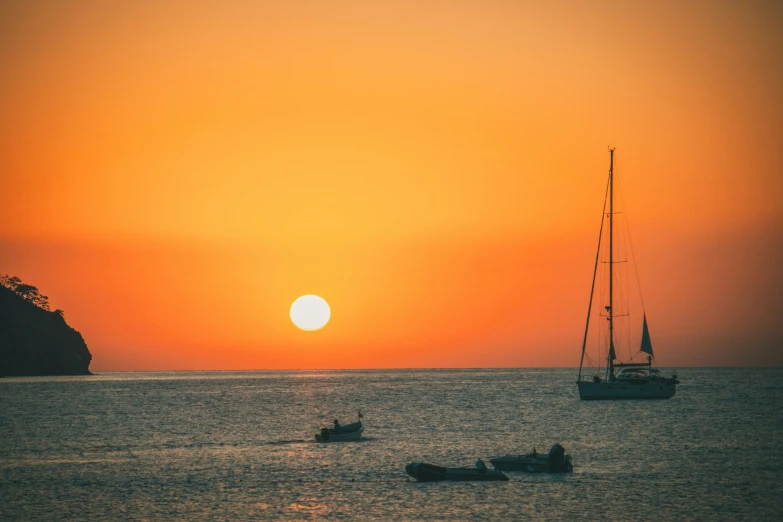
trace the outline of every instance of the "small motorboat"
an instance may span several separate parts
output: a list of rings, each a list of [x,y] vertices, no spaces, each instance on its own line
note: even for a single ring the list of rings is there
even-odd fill
[[[500,471],[487,469],[483,462],[479,460],[476,465],[476,468],[450,468],[419,462],[412,462],[406,466],[406,472],[420,482],[449,481],[505,481],[509,480],[507,476]]]
[[[518,471],[536,473],[546,472],[549,473],[559,473],[572,472],[573,468],[571,456],[565,454],[565,450],[562,445],[556,443],[551,449],[548,454],[540,454],[535,452],[525,455],[507,455],[492,457],[490,461],[496,470],[509,471]]]
[[[328,428],[322,428],[320,433],[315,435],[316,441],[319,442],[339,442],[358,441],[363,434],[364,428],[362,421],[358,421],[338,428],[340,429]]]

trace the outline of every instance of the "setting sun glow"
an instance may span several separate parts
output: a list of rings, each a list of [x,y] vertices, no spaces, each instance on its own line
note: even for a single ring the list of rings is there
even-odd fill
[[[303,295],[294,301],[290,309],[290,317],[293,323],[300,329],[306,331],[313,331],[321,329],[328,323],[331,314],[329,305],[324,299],[316,295]]]
[[[83,337],[93,356],[90,371],[542,367],[578,366],[608,170],[607,144],[616,147],[614,170],[629,212],[625,214],[635,250],[639,280],[660,366],[783,366],[783,204],[783,30],[783,1],[497,1],[183,2],[179,0],[31,2],[6,0],[0,3],[0,271],[37,287]],[[300,296],[291,309],[292,328],[284,309]]]

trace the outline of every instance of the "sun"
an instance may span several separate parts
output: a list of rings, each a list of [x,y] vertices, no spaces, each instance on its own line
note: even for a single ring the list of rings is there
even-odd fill
[[[323,328],[329,321],[331,314],[330,308],[327,302],[321,297],[316,295],[308,294],[300,297],[295,300],[291,306],[290,311],[290,317],[292,322],[300,329],[306,331],[314,331]]]

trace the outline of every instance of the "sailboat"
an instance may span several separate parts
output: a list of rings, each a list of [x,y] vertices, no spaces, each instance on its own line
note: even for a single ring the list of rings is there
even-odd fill
[[[628,260],[615,260],[615,211],[614,148],[609,148],[610,158],[609,176],[607,187],[592,283],[577,383],[581,400],[648,399],[667,399],[675,395],[678,381],[676,374],[666,377],[659,370],[653,367],[654,354],[646,316],[643,311],[642,333],[639,350],[631,358],[629,362],[618,362],[618,343],[620,339],[616,325],[618,318],[627,319],[630,315],[628,307],[617,306],[616,288],[618,272],[614,265]],[[596,359],[597,365],[591,375],[585,371],[586,351],[597,274],[602,252],[608,246],[608,260],[600,262],[608,266],[608,304],[603,307],[602,317],[606,317],[608,332],[599,337],[599,354],[606,348],[605,366],[600,355]],[[602,237],[605,226],[605,219],[608,219],[608,244],[602,246]],[[633,361],[641,356],[642,360]],[[624,298],[627,292],[621,292]],[[592,358],[586,357],[592,362]]]

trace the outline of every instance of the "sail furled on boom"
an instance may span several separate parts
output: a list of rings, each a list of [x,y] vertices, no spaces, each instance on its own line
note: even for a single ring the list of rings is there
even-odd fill
[[[643,323],[643,327],[641,344],[640,351],[647,353],[653,357],[653,351],[652,346],[645,314]]]

